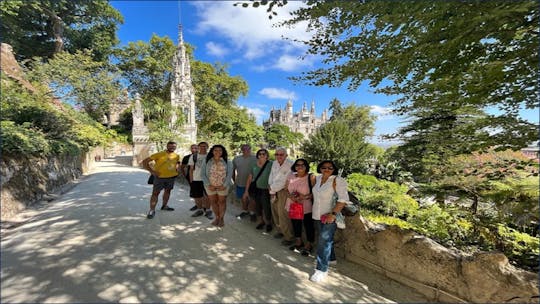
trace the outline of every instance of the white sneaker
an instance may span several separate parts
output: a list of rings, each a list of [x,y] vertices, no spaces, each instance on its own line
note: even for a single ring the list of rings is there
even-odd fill
[[[316,269],[314,274],[310,277],[310,280],[317,283],[323,281],[327,276],[327,272],[324,272]]]
[[[329,265],[337,265],[337,260],[331,260],[333,261],[329,261]]]

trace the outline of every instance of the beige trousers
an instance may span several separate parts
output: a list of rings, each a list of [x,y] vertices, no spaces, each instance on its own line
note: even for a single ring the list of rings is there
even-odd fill
[[[294,235],[292,227],[292,223],[290,219],[287,211],[285,208],[288,193],[287,189],[282,189],[276,193],[276,200],[271,203],[272,215],[273,221],[278,231],[282,233],[285,240],[294,240]]]

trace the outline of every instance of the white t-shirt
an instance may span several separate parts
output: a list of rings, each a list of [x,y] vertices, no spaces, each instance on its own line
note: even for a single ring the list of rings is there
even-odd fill
[[[200,154],[200,152],[197,156],[197,160],[195,165],[193,158],[193,154],[189,159],[188,164],[192,169],[193,167],[193,181],[202,181],[202,172],[201,168],[206,159],[207,154]]]

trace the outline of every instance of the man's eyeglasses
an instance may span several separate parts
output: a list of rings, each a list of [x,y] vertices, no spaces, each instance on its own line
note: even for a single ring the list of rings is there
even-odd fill
[[[324,170],[332,170],[335,168],[331,167],[322,167],[319,169]]]
[[[283,156],[286,154],[281,153],[277,153],[274,155],[279,156]]]

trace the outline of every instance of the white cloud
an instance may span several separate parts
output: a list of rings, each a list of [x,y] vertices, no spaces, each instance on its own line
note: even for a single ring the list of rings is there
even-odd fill
[[[302,67],[311,67],[313,64],[313,57],[307,57],[303,59],[299,58],[299,56],[293,56],[285,54],[285,55],[280,56],[275,65],[274,68],[285,71],[293,71],[297,70]]]
[[[395,116],[391,114],[392,109],[389,107],[383,107],[376,105],[371,105],[370,108],[372,113],[376,115],[377,115],[378,119],[381,120],[388,120],[395,119]]]
[[[213,42],[207,42],[205,45],[206,49],[208,54],[218,57],[222,57],[228,53],[229,52],[227,48],[217,43]]]
[[[289,91],[285,89],[273,88],[265,88],[261,90],[258,93],[267,97],[267,98],[274,99],[284,99],[289,100],[287,99],[296,100],[297,96],[295,92]]]
[[[237,1],[215,1],[211,2],[203,1],[192,1],[191,4],[196,7],[199,20],[195,31],[202,35],[210,31],[218,34],[225,38],[228,42],[236,48],[242,51],[244,58],[249,59],[261,58],[267,55],[286,52],[287,53],[297,53],[305,49],[304,45],[288,40],[286,41],[281,38],[286,37],[291,39],[308,40],[311,34],[307,30],[307,23],[302,23],[292,28],[286,27],[276,27],[272,25],[286,19],[290,16],[289,12],[298,8],[306,4],[299,1],[291,1],[286,6],[276,9],[278,15],[271,20],[269,19],[265,7],[253,8],[243,8],[240,6],[232,6]]]
[[[263,120],[268,117],[268,115],[266,111],[260,108],[252,107],[250,107],[240,106],[246,109],[248,113],[254,116],[258,125],[262,125]]]

